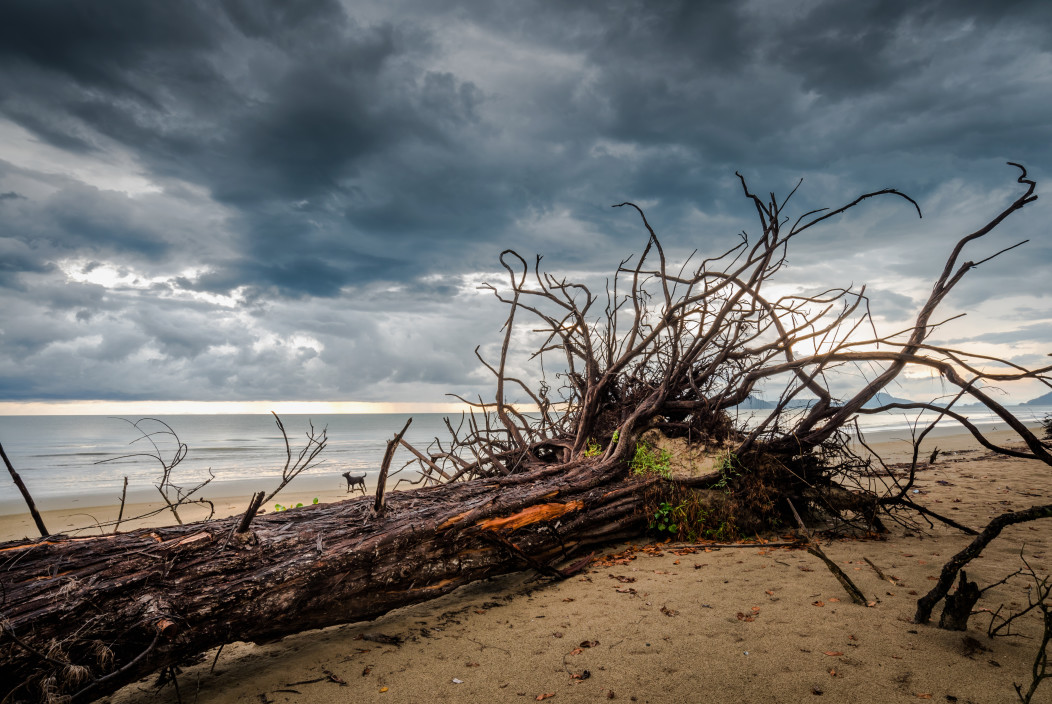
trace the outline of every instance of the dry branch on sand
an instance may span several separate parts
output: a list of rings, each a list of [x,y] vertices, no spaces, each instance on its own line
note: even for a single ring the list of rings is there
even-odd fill
[[[729,534],[785,524],[798,506],[805,521],[845,524],[878,531],[886,519],[908,521],[913,510],[940,517],[906,498],[919,462],[919,442],[904,477],[874,470],[871,460],[852,451],[853,420],[861,413],[901,408],[931,411],[937,421],[958,421],[987,449],[1052,465],[1050,448],[990,395],[985,384],[1024,379],[1048,380],[1049,368],[1029,369],[929,343],[937,307],[966,274],[987,260],[964,261],[964,249],[1034,199],[1034,184],[1019,165],[1024,192],[979,230],[958,240],[912,326],[899,333],[878,336],[863,290],[833,288],[814,295],[768,296],[794,238],[873,197],[892,196],[920,209],[910,197],[891,189],[864,194],[841,208],[808,212],[788,223],[785,200],[764,201],[740,183],[761,227],[715,258],[671,264],[642,210],[630,203],[649,235],[640,256],[622,261],[603,294],[551,274],[510,250],[500,254],[508,285],[490,290],[509,307],[499,359],[483,363],[495,376],[495,400],[468,402],[473,410],[428,451],[410,447],[425,487],[378,497],[273,514],[85,539],[49,538],[0,546],[3,592],[0,678],[8,701],[55,698],[90,699],[214,646],[235,640],[263,641],[305,629],[363,619],[450,591],[463,583],[527,566],[557,577],[573,571],[590,545],[640,533],[660,506],[682,511],[685,525],[707,524]],[[959,391],[949,402],[872,405],[878,393],[908,368],[931,369]],[[531,359],[558,369],[556,388],[543,376],[535,386],[512,374],[513,344],[525,317],[539,339]],[[966,397],[991,409],[1017,434],[1025,450],[994,444],[953,407]],[[775,408],[748,428],[734,423],[726,411],[745,401],[761,382],[782,388]],[[827,382],[837,369],[876,365],[879,371],[845,400],[835,397]],[[697,462],[693,473],[679,472],[656,444],[684,441]],[[536,410],[524,411],[511,397],[525,398]]]

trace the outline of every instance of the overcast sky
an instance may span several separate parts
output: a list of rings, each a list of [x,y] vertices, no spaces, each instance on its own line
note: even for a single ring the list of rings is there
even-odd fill
[[[608,206],[628,199],[641,204],[671,252],[716,252],[756,227],[733,173],[739,169],[758,193],[786,193],[803,177],[797,207],[837,206],[866,191],[895,186],[919,200],[923,221],[902,201],[871,203],[800,240],[781,281],[789,289],[868,283],[879,323],[889,331],[914,313],[955,240],[987,220],[1021,191],[1008,160],[1026,163],[1042,197],[974,249],[973,260],[1030,237],[1030,243],[972,272],[944,309],[970,314],[941,333],[941,339],[1036,366],[1052,351],[1052,211],[1052,4],[1046,1],[845,2],[838,0],[568,2],[262,0],[100,1],[8,0],[0,5],[0,402],[93,400],[298,401],[442,401],[446,392],[489,394],[490,382],[471,351],[498,345],[503,312],[476,284],[497,277],[497,254],[506,247],[543,256],[552,270],[594,279],[646,243],[637,218]],[[891,391],[908,396],[923,393],[916,379]],[[1009,390],[1023,401],[1044,391],[1028,386]]]

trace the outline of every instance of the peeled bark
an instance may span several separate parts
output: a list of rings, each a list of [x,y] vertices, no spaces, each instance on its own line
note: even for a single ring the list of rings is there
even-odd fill
[[[236,641],[264,642],[303,630],[374,618],[392,609],[437,597],[469,582],[533,566],[554,572],[551,563],[578,555],[588,546],[636,534],[645,526],[642,493],[655,477],[627,477],[623,464],[557,465],[522,475],[394,493],[386,497],[385,513],[377,516],[366,497],[330,505],[309,506],[254,518],[248,533],[236,533],[240,518],[99,537],[19,541],[0,546],[0,581],[4,590],[3,637],[0,641],[0,701],[43,700],[45,691],[87,701],[220,644]]]

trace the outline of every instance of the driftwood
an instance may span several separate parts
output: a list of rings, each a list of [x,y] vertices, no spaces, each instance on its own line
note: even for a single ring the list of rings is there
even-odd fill
[[[84,539],[56,537],[0,545],[0,701],[94,699],[150,672],[236,639],[260,642],[308,629],[365,619],[448,592],[473,580],[528,567],[557,578],[582,565],[560,568],[557,563],[582,557],[584,547],[640,534],[657,512],[680,512],[677,530],[753,531],[791,521],[787,507],[800,507],[802,519],[880,531],[882,517],[905,522],[922,508],[906,496],[919,464],[919,435],[907,483],[872,469],[873,460],[852,450],[852,421],[859,413],[901,408],[936,413],[936,422],[957,421],[993,452],[1052,463],[1050,449],[988,393],[987,385],[1027,378],[1049,384],[1049,368],[1031,369],[928,343],[936,309],[962,277],[986,261],[962,261],[964,249],[1035,198],[1033,182],[1019,166],[1024,192],[982,228],[958,241],[910,329],[878,337],[863,289],[771,298],[766,295],[793,238],[872,197],[889,196],[918,204],[892,188],[869,193],[840,208],[786,218],[786,200],[762,200],[740,179],[744,195],[758,215],[760,229],[715,258],[673,265],[639,207],[621,203],[640,217],[649,237],[640,256],[623,260],[603,296],[540,269],[509,249],[500,255],[509,281],[492,292],[510,307],[498,361],[480,360],[495,377],[495,399],[467,401],[471,411],[425,451],[408,445],[400,432],[388,445],[384,474],[398,445],[409,447],[425,488],[385,494],[386,476],[373,497],[255,516],[254,500],[243,517]],[[890,404],[865,409],[890,382],[907,368],[934,370],[958,393],[947,403]],[[1025,449],[996,445],[952,408],[964,397],[983,404],[1014,430]],[[674,473],[665,451],[648,440],[654,430],[697,449],[702,469],[690,478]],[[727,412],[747,400],[764,382],[781,388],[776,405],[750,425],[736,424]],[[876,369],[846,400],[834,397],[827,384],[840,367]],[[284,483],[321,451],[326,436],[312,431],[297,463],[287,446]],[[511,345],[526,318],[538,344],[523,356]],[[516,375],[531,362],[542,365],[539,380],[528,383]]]
[[[952,557],[943,567],[936,585],[926,594],[919,599],[914,619],[918,623],[926,623],[930,620],[932,611],[939,601],[946,597],[958,574],[969,562],[979,556],[984,548],[998,536],[1005,527],[1016,524],[1044,518],[1052,518],[1052,504],[1045,504],[1014,512],[1009,512],[995,517],[979,535],[967,546]],[[966,579],[962,578],[961,585],[965,585]]]
[[[982,593],[976,582],[968,581],[966,571],[961,570],[959,574],[960,579],[956,591],[945,598],[944,609],[940,619],[939,627],[948,630],[965,631],[974,606],[979,599]]]
[[[394,608],[433,598],[474,580],[518,570],[532,563],[545,566],[581,555],[586,546],[636,535],[645,527],[641,496],[654,477],[626,480],[610,469],[580,464],[548,468],[510,477],[388,494],[381,517],[372,510],[372,496],[329,505],[310,506],[254,517],[248,533],[235,533],[243,518],[99,537],[6,543],[0,550],[4,573],[3,640],[0,646],[0,682],[9,701],[38,698],[43,691],[71,693],[76,701],[97,698],[149,673],[233,640],[265,642],[302,630],[373,618]]]
[[[2,444],[0,444],[0,455],[12,479],[26,502],[28,509],[41,536],[47,536],[49,533],[45,525],[32,497],[18,473],[14,468],[3,448]]]

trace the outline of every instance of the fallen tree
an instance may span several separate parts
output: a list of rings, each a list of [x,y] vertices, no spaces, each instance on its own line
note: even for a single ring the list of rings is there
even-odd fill
[[[310,506],[254,518],[247,531],[237,532],[241,518],[93,538],[55,539],[4,545],[0,550],[5,590],[2,683],[14,700],[72,693],[75,700],[96,698],[148,673],[215,646],[238,640],[263,642],[307,629],[373,618],[389,610],[444,594],[473,580],[555,560],[588,545],[637,534],[643,526],[638,492],[652,477],[624,483],[584,462],[515,476],[393,493],[387,496],[382,517],[374,513],[367,497],[325,506]]]
[[[1003,454],[1052,462],[1048,447],[989,394],[986,384],[1030,378],[1048,383],[1049,368],[1029,369],[929,343],[935,310],[962,277],[985,261],[963,261],[963,250],[1035,198],[1033,185],[1020,165],[1023,193],[979,230],[958,240],[913,325],[900,333],[877,336],[864,290],[833,289],[814,295],[767,296],[794,237],[876,196],[894,196],[921,210],[911,198],[891,189],[868,193],[836,210],[805,213],[787,227],[786,200],[761,200],[740,180],[761,229],[715,258],[672,265],[641,210],[632,204],[649,236],[640,256],[622,262],[602,296],[541,269],[510,250],[500,255],[509,283],[491,289],[510,309],[497,362],[481,361],[495,374],[495,400],[466,401],[473,409],[447,437],[424,450],[409,446],[398,433],[380,471],[385,478],[395,443],[409,447],[424,487],[386,495],[382,479],[376,497],[255,517],[255,498],[244,517],[92,538],[49,537],[0,545],[0,680],[5,701],[91,699],[215,646],[238,640],[262,642],[303,630],[364,619],[447,592],[470,581],[527,567],[557,576],[573,571],[589,547],[645,531],[656,510],[683,514],[673,533],[718,525],[730,535],[803,520],[880,530],[883,519],[908,521],[911,511],[940,516],[908,500],[923,436],[939,421],[958,421],[986,447]],[[872,458],[853,450],[854,418],[896,407],[935,414],[917,438],[912,464],[904,476],[874,470]],[[878,393],[909,367],[931,369],[959,391],[943,403],[872,404]],[[1012,427],[1026,449],[996,445],[953,407],[963,398],[981,402]],[[531,384],[515,372],[523,316],[539,339],[531,357],[550,372]],[[728,413],[746,401],[761,383],[781,389],[775,406],[747,425]],[[846,399],[835,396],[828,383],[839,369],[863,366],[875,373]],[[693,467],[676,470],[666,448],[680,441]]]

